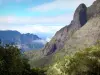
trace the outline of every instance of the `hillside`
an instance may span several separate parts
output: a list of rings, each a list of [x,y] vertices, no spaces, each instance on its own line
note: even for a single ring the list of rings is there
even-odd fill
[[[41,66],[45,66],[53,63],[59,59],[63,59],[63,57],[67,55],[71,55],[76,52],[85,48],[96,44],[99,39],[100,41],[100,8],[99,10],[100,6],[100,0],[96,0],[90,7],[86,7],[86,5],[84,4],[80,4],[76,10],[74,14],[74,15],[73,19],[69,25],[67,25],[58,31],[49,43],[46,44],[45,48],[40,51],[39,54],[39,55],[43,55],[42,56],[37,58],[37,60],[33,61],[32,59],[34,59],[34,57],[31,59],[32,61],[29,62],[33,63],[35,63],[31,65],[35,65],[40,67]],[[36,63],[39,62],[41,63]]]

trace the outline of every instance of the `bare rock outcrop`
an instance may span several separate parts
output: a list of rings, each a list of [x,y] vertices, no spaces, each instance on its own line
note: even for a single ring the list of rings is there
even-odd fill
[[[66,26],[58,31],[52,39],[45,47],[43,50],[43,54],[45,55],[49,55],[57,51],[57,50],[61,50],[59,49],[63,48],[64,45],[66,40],[68,40],[73,34],[73,33],[83,26],[87,21],[87,8],[85,4],[80,4],[76,10],[72,21],[71,21],[70,25]]]

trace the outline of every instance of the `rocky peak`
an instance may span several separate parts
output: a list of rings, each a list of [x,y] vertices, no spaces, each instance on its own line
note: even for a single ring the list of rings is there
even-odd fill
[[[87,21],[87,9],[86,5],[82,3],[83,4],[80,4],[76,10],[74,15],[73,20],[75,23],[80,25],[80,27],[84,25]]]
[[[87,21],[87,9],[86,5],[82,3],[82,4],[79,5],[75,11],[73,19],[70,24],[67,28],[67,29],[70,35],[71,33],[71,36],[73,32],[74,32],[83,26]]]
[[[87,8],[85,4],[83,3],[79,5],[75,11],[74,18],[76,17],[76,14],[79,14],[81,10],[82,11],[87,9]]]
[[[43,50],[44,55],[49,55],[53,53],[58,50],[62,49],[64,45],[65,41],[69,39],[75,31],[76,31],[81,27],[87,22],[87,6],[86,8],[85,4],[80,4],[76,10],[72,21],[71,21],[70,25],[64,27],[60,30],[59,30],[48,44],[48,46],[47,44]]]

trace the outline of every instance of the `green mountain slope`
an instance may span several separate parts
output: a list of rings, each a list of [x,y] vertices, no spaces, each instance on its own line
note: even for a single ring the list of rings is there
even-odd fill
[[[85,5],[86,4],[80,4],[76,10],[72,21],[71,22],[68,26],[66,26],[57,32],[50,42],[46,44],[47,45],[43,48],[45,49],[39,50],[42,52],[36,55],[38,56],[38,55],[40,56],[36,59],[38,60],[33,60],[32,59],[34,59],[34,57],[31,59],[31,63],[34,63],[31,65],[35,65],[33,66],[34,68],[37,63],[37,66],[35,67],[42,66],[47,66],[52,64],[60,60],[63,60],[64,56],[69,55],[71,55],[75,53],[80,50],[83,50],[84,48],[92,46],[96,44],[99,39],[100,41],[100,9],[99,11],[100,5],[100,0],[96,0],[91,6],[87,8]]]

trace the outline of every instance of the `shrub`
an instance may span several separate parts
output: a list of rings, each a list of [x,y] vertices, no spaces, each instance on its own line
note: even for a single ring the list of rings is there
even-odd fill
[[[28,58],[27,60],[21,52],[20,49],[19,50],[16,46],[12,45],[7,45],[9,44],[5,45],[0,44],[0,75],[45,75],[46,69],[42,68],[36,68],[30,69],[30,65],[28,63]]]
[[[4,45],[0,44],[0,75],[24,75],[28,73],[29,73],[30,69],[30,66],[28,65],[28,61],[24,58],[20,51],[16,46],[10,45],[6,44],[8,45]]]
[[[32,71],[32,75],[46,75],[46,72],[47,70],[43,68],[33,68]]]
[[[93,47],[92,47],[84,49],[84,50],[77,52],[73,55],[71,56],[66,56],[63,61],[60,61],[56,63],[52,66],[51,66],[47,72],[47,75],[100,75],[100,46],[98,45]]]

